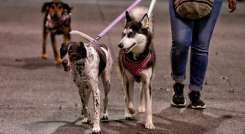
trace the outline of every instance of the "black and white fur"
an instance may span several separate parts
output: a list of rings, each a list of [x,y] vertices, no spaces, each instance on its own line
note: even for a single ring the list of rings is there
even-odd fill
[[[111,54],[109,50],[105,45],[99,44],[88,44],[81,42],[70,42],[66,45],[61,48],[62,62],[65,71],[71,70],[73,77],[74,82],[79,89],[79,93],[81,98],[82,106],[82,113],[81,117],[84,122],[89,122],[88,104],[91,92],[93,97],[93,105],[94,111],[92,121],[93,124],[92,133],[96,134],[101,133],[100,122],[100,97],[99,82],[99,78],[101,78],[103,84],[105,95],[104,101],[103,114],[102,119],[107,120],[108,118],[107,105],[108,107],[108,94],[110,90],[110,82],[112,63],[112,59]]]
[[[139,60],[143,55],[150,53],[155,54],[152,41],[153,36],[152,33],[153,29],[152,24],[152,19],[148,17],[146,8],[136,8],[130,12],[126,12],[126,24],[122,33],[122,38],[118,45],[120,49],[119,56],[119,67],[122,77],[123,81],[123,85],[125,96],[125,101],[126,105],[125,110],[125,115],[126,119],[132,117],[136,113],[134,107],[133,103],[132,103],[134,95],[134,82],[142,82],[142,87],[140,95],[140,104],[138,108],[138,112],[146,112],[145,123],[145,128],[151,129],[155,129],[152,119],[152,88],[151,83],[155,62],[155,58],[150,62],[146,66],[139,76],[135,76],[130,73],[127,69],[122,60],[123,55],[129,56],[128,57],[133,60]]]

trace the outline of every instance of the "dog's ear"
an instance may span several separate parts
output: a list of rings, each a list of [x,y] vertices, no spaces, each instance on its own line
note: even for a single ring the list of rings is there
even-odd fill
[[[65,54],[66,55],[68,51],[68,44],[62,43],[60,50],[60,54],[61,58],[64,58]]]
[[[45,2],[42,7],[41,12],[43,13],[47,12],[48,9],[50,5],[50,2]]]
[[[87,51],[84,43],[82,42],[80,42],[80,48],[81,58],[87,58]]]
[[[148,29],[149,27],[149,18],[147,12],[142,18],[140,22],[141,22],[143,28],[144,28]]]
[[[125,15],[126,19],[126,23],[130,22],[131,21],[132,21],[131,15],[130,17],[128,10],[127,12],[126,10]]]
[[[71,10],[74,8],[65,3],[61,3],[63,4],[63,8],[66,10],[67,10],[68,13],[71,13]]]

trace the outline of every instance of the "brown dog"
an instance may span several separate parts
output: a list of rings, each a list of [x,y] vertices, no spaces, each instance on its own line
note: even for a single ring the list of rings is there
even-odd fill
[[[71,12],[72,8],[69,5],[59,1],[55,1],[51,2],[47,2],[43,4],[42,9],[42,13],[44,13],[43,32],[42,54],[41,57],[43,59],[47,59],[46,42],[48,34],[50,34],[51,42],[54,54],[55,62],[57,64],[61,64],[61,60],[60,55],[57,49],[55,36],[58,35],[63,35],[64,37],[64,44],[67,44],[70,40],[70,33],[69,33],[71,30]]]

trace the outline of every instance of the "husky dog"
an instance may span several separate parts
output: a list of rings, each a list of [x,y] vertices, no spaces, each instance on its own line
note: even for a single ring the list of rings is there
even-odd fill
[[[73,76],[73,80],[76,85],[79,89],[79,92],[82,104],[82,111],[81,117],[83,122],[89,122],[88,103],[91,92],[93,96],[93,106],[94,110],[93,119],[93,126],[92,133],[94,134],[101,133],[100,124],[100,98],[99,81],[99,77],[101,78],[104,88],[105,97],[104,100],[103,114],[102,119],[107,121],[108,117],[107,109],[108,103],[108,94],[110,90],[110,79],[112,64],[112,59],[111,54],[109,50],[105,45],[101,44],[89,44],[81,42],[70,42],[67,44],[62,46],[60,50],[61,55],[62,59],[62,64],[65,71],[71,71]]]
[[[146,110],[145,128],[152,129],[154,128],[152,117],[152,92],[151,81],[155,64],[155,52],[153,46],[152,40],[153,36],[152,33],[153,29],[152,24],[152,19],[148,17],[146,9],[142,8],[136,8],[130,12],[126,12],[126,24],[122,33],[122,38],[118,46],[120,48],[119,57],[118,62],[119,60],[119,68],[122,76],[125,96],[125,104],[126,102],[125,115],[126,119],[130,119],[136,112],[134,106],[132,102],[134,95],[134,82],[142,83],[142,87],[140,95],[140,104],[138,108],[138,112],[145,112]]]

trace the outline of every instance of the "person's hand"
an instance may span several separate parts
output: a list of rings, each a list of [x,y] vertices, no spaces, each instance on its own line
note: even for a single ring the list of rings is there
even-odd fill
[[[228,7],[230,10],[229,9],[230,13],[231,13],[235,11],[236,7],[236,5],[237,1],[235,0],[228,0]]]

